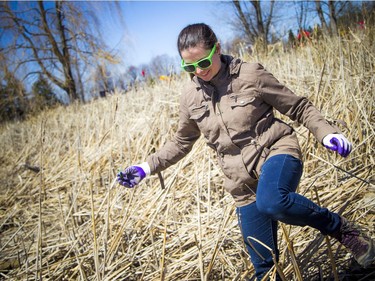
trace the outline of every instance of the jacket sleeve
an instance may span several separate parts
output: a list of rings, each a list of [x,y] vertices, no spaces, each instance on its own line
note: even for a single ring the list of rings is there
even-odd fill
[[[175,134],[173,139],[165,144],[160,150],[153,154],[149,156],[146,160],[150,167],[151,174],[154,174],[163,170],[176,163],[189,153],[197,139],[199,138],[201,133],[195,121],[189,118],[189,114],[187,106],[183,94],[180,99],[179,122],[178,128]]]
[[[272,74],[268,72],[259,64],[256,70],[257,84],[261,96],[264,101],[272,106],[281,113],[298,122],[302,124],[311,131],[318,141],[322,143],[323,138],[330,133],[339,133],[340,131],[337,127],[330,124],[328,122],[314,105],[305,97],[295,95],[290,89],[280,83]]]

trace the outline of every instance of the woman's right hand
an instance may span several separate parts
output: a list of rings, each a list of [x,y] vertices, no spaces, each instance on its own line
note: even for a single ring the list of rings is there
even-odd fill
[[[352,144],[341,134],[329,134],[323,138],[323,144],[325,147],[338,153],[343,157],[347,157],[350,153],[352,149]]]
[[[132,188],[140,183],[146,176],[150,175],[150,168],[149,163],[145,162],[143,163],[138,165],[134,165],[127,168],[123,171],[120,171],[117,175],[117,180],[120,185],[130,188]]]

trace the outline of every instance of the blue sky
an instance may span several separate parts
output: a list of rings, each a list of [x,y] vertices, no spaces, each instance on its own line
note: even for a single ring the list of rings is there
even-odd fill
[[[122,1],[121,3],[125,25],[125,29],[119,28],[113,23],[108,22],[106,36],[108,37],[107,44],[120,50],[122,56],[125,62],[137,66],[141,64],[148,64],[152,58],[158,55],[166,54],[172,57],[178,56],[176,44],[178,34],[182,28],[191,23],[203,22],[211,26],[221,41],[226,41],[233,35],[227,19],[223,18],[225,14],[228,14],[228,3],[224,4],[217,1]]]
[[[154,57],[161,55],[167,55],[177,60],[178,54],[176,45],[177,37],[182,28],[189,24],[201,22],[206,23],[212,27],[218,37],[220,42],[225,43],[237,35],[230,23],[233,19],[234,9],[230,0],[217,0],[199,1],[195,0],[185,1],[142,1],[138,0],[128,1],[93,1],[87,0],[80,2],[90,5],[90,9],[93,8],[94,14],[101,23],[100,30],[109,48],[117,51],[118,55],[124,64],[115,66],[122,69],[131,65],[136,66],[143,64],[149,64]],[[290,21],[294,21],[295,12],[294,8],[289,8],[287,2],[281,2],[277,9],[284,15],[284,25],[288,30],[291,26]],[[11,2],[16,6],[20,5],[20,2]],[[118,19],[121,13],[122,21]],[[47,5],[54,3],[47,1]],[[118,9],[115,3],[122,8]],[[267,4],[267,0],[263,1]]]

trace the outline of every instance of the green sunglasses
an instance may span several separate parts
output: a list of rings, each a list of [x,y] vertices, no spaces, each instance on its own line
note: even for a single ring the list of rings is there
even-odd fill
[[[215,52],[216,48],[216,43],[215,43],[209,55],[206,57],[194,63],[185,64],[184,60],[182,58],[181,62],[181,66],[186,72],[191,73],[195,72],[197,67],[198,67],[201,69],[205,69],[209,68],[212,64],[212,57]]]

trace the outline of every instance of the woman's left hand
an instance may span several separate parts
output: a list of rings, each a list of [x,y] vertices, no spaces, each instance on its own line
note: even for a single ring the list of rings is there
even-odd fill
[[[349,155],[352,149],[352,144],[341,134],[329,134],[323,138],[323,145],[327,148],[334,151],[337,151],[341,156],[346,157]]]

